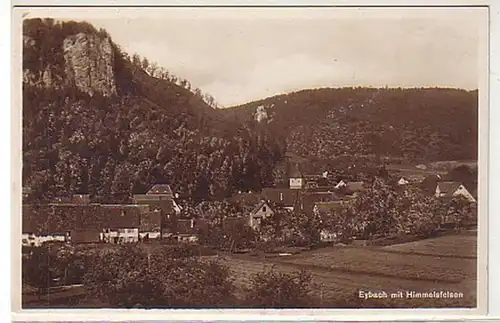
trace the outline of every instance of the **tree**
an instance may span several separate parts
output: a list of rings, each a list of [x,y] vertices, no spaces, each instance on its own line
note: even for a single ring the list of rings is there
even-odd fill
[[[256,307],[287,308],[295,308],[310,307],[312,304],[312,298],[310,294],[312,278],[311,274],[303,270],[298,272],[290,273],[277,272],[273,269],[254,274],[250,279],[250,285],[245,292],[245,304],[249,306]]]
[[[109,303],[113,306],[126,307],[142,307],[147,308],[170,307],[174,308],[228,306],[233,300],[234,286],[229,276],[229,268],[215,261],[202,261],[191,254],[180,254],[174,250],[162,249],[145,249],[135,246],[130,246],[98,256],[94,264],[84,278],[85,285],[89,293]]]
[[[59,277],[60,273],[55,265],[57,263],[56,258],[46,247],[40,247],[36,248],[33,248],[31,255],[27,258],[23,257],[22,266],[22,282],[38,288],[38,295],[40,298],[44,290],[45,290],[54,284],[54,279]]]
[[[151,76],[155,77],[157,76],[156,74],[158,70],[158,64],[156,62],[152,62],[147,68],[146,66],[146,70]]]
[[[133,65],[138,67],[142,67],[141,59],[139,55],[136,53],[134,53],[132,57],[132,61]]]
[[[144,57],[141,64],[143,70],[148,71],[148,68],[150,64],[148,59],[145,57]]]

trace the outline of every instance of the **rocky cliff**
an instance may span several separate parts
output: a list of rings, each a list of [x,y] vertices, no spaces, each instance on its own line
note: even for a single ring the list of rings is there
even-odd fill
[[[56,64],[51,63],[48,59],[44,62],[44,57],[38,57],[43,67],[36,72],[31,69],[24,68],[23,73],[23,79],[24,83],[36,86],[49,88],[50,87],[58,88],[66,86],[74,86],[81,91],[92,96],[96,93],[106,96],[117,94],[114,69],[114,53],[111,40],[107,37],[101,37],[95,34],[78,33],[65,38],[60,45],[62,50],[62,60],[60,64],[62,68],[57,68]],[[41,44],[30,37],[25,36],[23,40],[24,51],[37,52]]]
[[[114,64],[113,48],[110,39],[106,37],[102,39],[95,35],[89,35],[82,33],[64,39],[63,46],[65,65],[65,72],[69,81],[74,83],[78,89],[91,95],[97,92],[105,96],[110,96],[117,93],[113,68]]]

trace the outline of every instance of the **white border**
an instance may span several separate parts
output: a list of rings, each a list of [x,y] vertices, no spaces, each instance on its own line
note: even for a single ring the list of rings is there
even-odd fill
[[[14,320],[95,320],[118,321],[134,319],[165,319],[168,314],[168,320],[184,320],[189,319],[212,320],[327,320],[335,317],[344,320],[370,320],[370,315],[376,314],[377,320],[411,320],[447,319],[457,318],[456,314],[467,316],[467,320],[479,319],[483,316],[469,316],[470,310],[447,310],[437,309],[431,310],[351,310],[340,316],[339,310],[327,310],[329,316],[315,314],[305,310],[244,310],[240,311],[230,310],[197,311],[183,310],[166,311],[154,310],[68,310],[24,311],[13,316]],[[358,1],[354,3],[350,1],[315,1],[315,5],[406,5],[454,5],[489,4],[491,21],[490,53],[494,55],[490,56],[490,107],[498,106],[500,91],[498,87],[500,82],[500,71],[498,67],[498,60],[500,37],[498,33],[498,21],[500,13],[500,3],[493,1],[405,1],[386,1],[382,2],[372,1]],[[489,296],[489,308],[490,314],[500,315],[500,308],[491,305],[500,303],[500,290],[499,285],[500,279],[495,279],[494,273],[499,271],[498,257],[495,253],[489,252]],[[498,173],[495,169],[495,163],[500,147],[494,140],[490,140],[489,208],[490,214],[495,214],[497,199],[498,185],[494,179]],[[17,0],[14,4],[32,4],[71,5],[84,4],[129,5],[136,6],[138,2],[128,1],[72,1],[33,1]],[[492,216],[489,220],[489,226],[490,250],[498,250],[499,237],[498,230],[492,229],[500,227],[498,217]],[[497,128],[498,113],[491,107],[489,113],[491,138],[497,138],[498,132]],[[194,5],[233,5],[231,1],[197,1]],[[275,1],[271,2],[240,2],[237,4],[258,5],[276,5],[285,3]],[[288,1],[285,5],[306,5],[307,3],[296,1]],[[6,126],[0,128],[9,132],[6,136],[2,136],[2,140],[9,139],[10,128]],[[169,1],[169,5],[187,5],[181,1]],[[150,1],[139,3],[143,5],[156,5],[160,3]],[[11,118],[0,118],[4,123]],[[11,168],[3,167],[4,171]],[[9,22],[6,18],[1,20]],[[4,85],[3,90],[8,89]],[[5,224],[4,228],[10,228]]]

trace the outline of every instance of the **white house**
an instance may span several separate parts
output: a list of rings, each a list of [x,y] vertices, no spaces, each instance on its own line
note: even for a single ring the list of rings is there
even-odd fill
[[[268,218],[274,215],[274,212],[266,201],[260,201],[256,206],[250,213],[248,219],[248,225],[254,229],[258,229],[259,228],[261,224],[261,220],[265,218]]]
[[[405,179],[407,178],[401,177],[398,181],[398,185],[405,185],[409,183],[409,180]]]
[[[21,238],[22,242],[22,246],[27,246],[38,247],[42,245],[43,243],[48,242],[64,242],[68,240],[68,235],[66,234],[53,234],[41,235],[37,235],[30,233],[22,233],[22,237]]]
[[[471,202],[476,202],[476,200],[465,187],[463,184],[456,182],[438,182],[436,188],[435,192],[435,196],[439,198],[448,197],[453,197],[462,196]]]
[[[347,185],[346,182],[345,182],[342,180],[340,181],[336,184],[334,188],[337,189],[339,189],[345,187]]]
[[[295,165],[291,171],[289,175],[289,183],[290,189],[301,189],[305,186],[305,181],[304,177],[300,171],[298,165]]]

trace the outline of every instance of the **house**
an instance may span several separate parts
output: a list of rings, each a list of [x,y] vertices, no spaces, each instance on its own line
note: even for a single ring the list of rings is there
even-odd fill
[[[248,217],[248,223],[247,223],[251,228],[256,229],[260,228],[261,223],[261,219],[268,218],[274,215],[274,212],[268,202],[264,200],[263,200],[259,202],[249,214]]]
[[[107,216],[108,222],[107,226],[104,230],[103,238],[105,242],[118,244],[125,243],[133,243],[139,241],[140,214],[139,205],[116,205],[106,204],[102,206],[103,210]]]
[[[229,198],[229,201],[236,204],[255,204],[259,203],[261,199],[261,195],[257,193],[253,193],[239,192],[239,193]]]
[[[74,204],[81,204],[85,205],[90,204],[90,195],[88,194],[73,194],[71,198],[71,203]]]
[[[437,183],[435,192],[435,196],[439,198],[450,198],[460,196],[462,196],[471,202],[476,202],[476,199],[472,195],[465,187],[464,185],[458,182],[453,182],[449,181],[445,182],[443,181]]]
[[[300,191],[295,189],[270,188],[264,188],[261,193],[263,199],[282,206],[290,211],[293,211],[299,200]]]
[[[398,180],[397,184],[400,185],[406,185],[410,183],[410,181],[404,177],[402,177]]]
[[[178,215],[181,211],[181,207],[176,203],[174,195],[169,185],[165,184],[156,184],[145,194],[135,194],[133,197],[134,204],[144,204],[157,207],[163,212],[165,216],[172,215]]]
[[[168,221],[164,224],[162,233],[163,237],[176,241],[183,242],[189,242],[193,243],[198,241],[200,234],[208,230],[208,221],[202,218],[180,219],[175,218]]]
[[[364,183],[362,182],[347,182],[341,181],[334,187],[336,188],[336,192],[341,193],[347,195],[355,195],[364,190]]]
[[[305,185],[305,180],[301,172],[297,163],[295,163],[291,168],[289,174],[289,188],[294,190],[298,190],[302,189]]]
[[[103,237],[103,233],[99,230],[72,230],[71,232],[70,239],[72,244],[96,243],[98,243],[102,241]]]
[[[296,211],[304,212],[306,214],[312,214],[314,207],[316,203],[325,202],[331,202],[340,201],[339,196],[333,192],[324,191],[326,192],[305,192],[300,195],[298,206],[296,209]]]
[[[140,215],[139,236],[141,241],[142,240],[156,239],[161,238],[162,219],[162,215],[161,211],[157,208],[151,209],[149,205],[140,205],[138,207]]]
[[[313,211],[314,213],[321,218],[321,221],[330,221],[333,219],[330,217],[336,217],[335,212],[343,208],[349,202],[345,201],[333,201],[331,202],[325,202],[315,203]],[[322,229],[320,232],[320,240],[323,242],[332,242],[337,240],[339,233],[328,229]]]
[[[437,174],[432,174],[434,175],[429,175],[424,178],[420,183],[419,185],[420,187],[426,194],[431,195],[435,195],[436,189],[438,182],[442,181],[442,180],[441,176]]]
[[[340,189],[346,186],[347,185],[345,181],[341,180],[333,187],[336,189]]]

